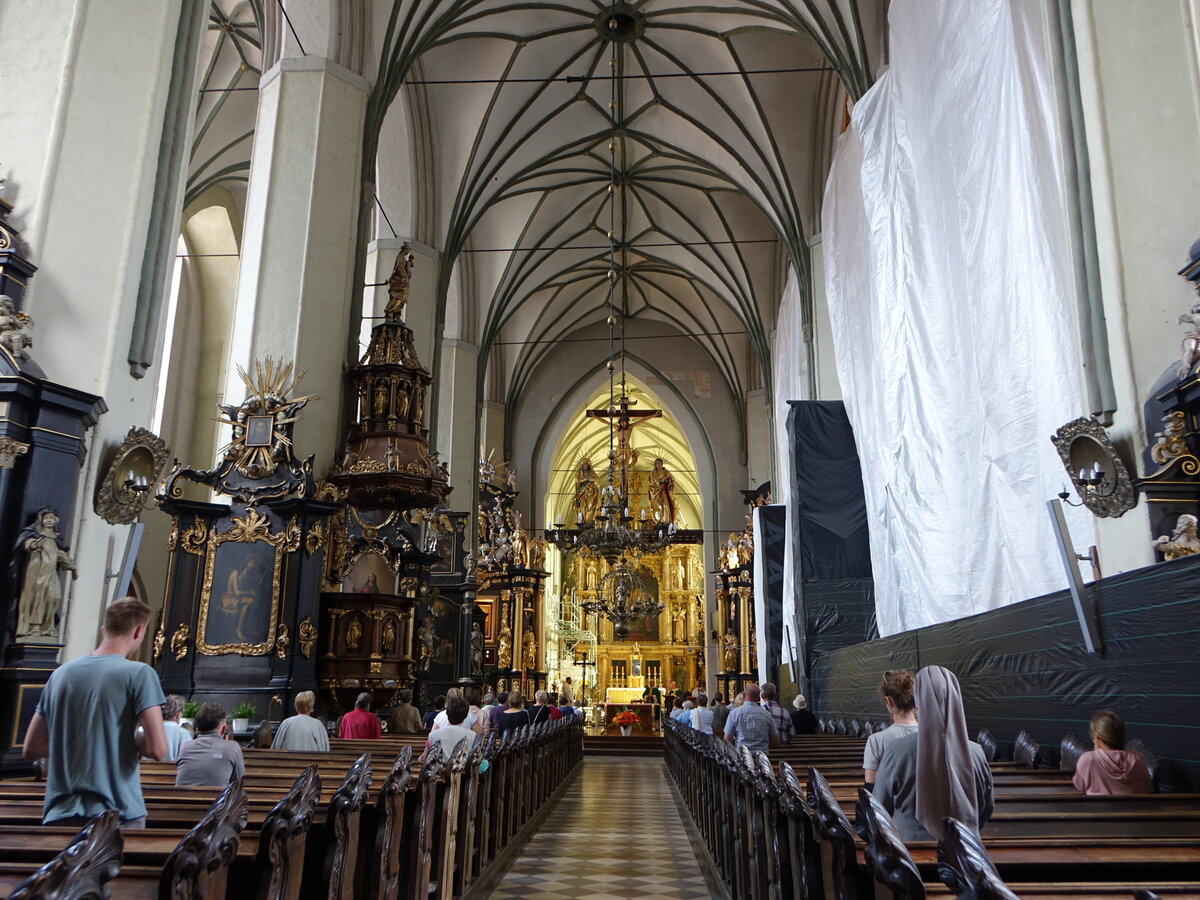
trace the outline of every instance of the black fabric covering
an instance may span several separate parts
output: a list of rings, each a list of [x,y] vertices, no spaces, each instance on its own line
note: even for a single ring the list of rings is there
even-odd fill
[[[1089,588],[1097,610],[1104,649],[1100,656],[1086,653],[1069,593],[1064,590],[975,616],[838,649],[814,658],[810,703],[820,717],[884,719],[886,715],[875,686],[886,669],[943,665],[959,677],[971,734],[986,726],[998,737],[1002,758],[1020,729],[1027,729],[1053,757],[1064,734],[1086,735],[1090,716],[1100,708],[1114,708],[1126,721],[1128,738],[1140,738],[1161,760],[1163,790],[1200,792],[1200,557],[1190,557],[1106,578]]]
[[[767,657],[769,662],[781,659],[782,649],[783,614],[782,609],[786,530],[786,508],[780,504],[762,507],[759,512],[760,533],[756,537],[756,554],[761,554],[765,587],[764,597],[766,634],[768,638]]]
[[[853,433],[842,401],[792,401],[790,407],[788,425],[793,447],[795,496],[798,510],[800,563],[803,581],[868,578],[872,575],[868,527],[860,464]]]

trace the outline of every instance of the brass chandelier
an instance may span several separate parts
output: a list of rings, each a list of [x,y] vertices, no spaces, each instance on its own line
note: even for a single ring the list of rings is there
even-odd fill
[[[652,597],[647,588],[645,580],[632,569],[627,559],[623,555],[600,581],[596,599],[580,603],[581,609],[586,613],[602,616],[613,622],[614,635],[622,639],[630,633],[630,623],[649,616],[658,616],[666,606],[663,602]]]

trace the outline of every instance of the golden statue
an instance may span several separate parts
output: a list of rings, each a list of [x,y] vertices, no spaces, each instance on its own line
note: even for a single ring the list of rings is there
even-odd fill
[[[497,660],[498,664],[501,669],[507,669],[511,668],[512,662],[512,648],[513,634],[507,618],[507,611],[502,621],[499,633],[498,640]]]
[[[385,653],[392,653],[395,647],[396,633],[395,627],[392,620],[388,619],[385,623],[382,636],[382,648]]]
[[[411,252],[411,246],[409,242],[405,242],[398,253],[394,265],[393,271],[387,280],[389,299],[384,311],[386,320],[390,322],[400,321],[409,298],[411,275],[415,260]]]
[[[531,628],[525,631],[523,638],[523,666],[526,671],[535,671],[537,663],[537,649],[536,638]]]
[[[730,630],[726,630],[722,639],[723,647],[723,667],[725,672],[737,672],[738,668],[738,661],[739,650],[737,636]]]
[[[362,627],[357,616],[350,620],[347,627],[346,636],[346,642],[348,650],[355,651],[358,649],[360,640],[362,635]]]
[[[376,383],[373,410],[374,415],[377,419],[385,417],[387,413],[388,403],[388,389],[385,381],[381,380]]]
[[[409,386],[407,382],[399,382],[397,386],[396,403],[396,416],[399,418],[407,418],[410,403]]]
[[[674,523],[677,519],[677,509],[673,494],[675,486],[675,480],[666,467],[663,458],[655,458],[648,488],[649,497],[656,521],[663,523]]]
[[[582,517],[582,521],[586,523],[592,522],[598,513],[600,502],[600,491],[597,477],[588,458],[584,458],[581,462],[576,477],[575,494],[572,501],[572,508],[577,514],[577,518]]]
[[[522,526],[522,515],[519,510],[513,510],[512,514],[514,526],[512,536],[512,565],[519,567],[525,567],[528,562],[528,538]]]

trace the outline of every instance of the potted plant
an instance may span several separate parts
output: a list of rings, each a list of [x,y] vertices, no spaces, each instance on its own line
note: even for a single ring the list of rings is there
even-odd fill
[[[640,722],[640,718],[637,713],[628,710],[624,710],[613,717],[613,723],[619,726],[622,736],[627,737],[631,735],[632,727]]]
[[[200,705],[195,699],[188,699],[184,701],[181,718],[181,724],[186,725],[190,731],[193,728],[194,720],[199,711]]]
[[[247,731],[249,727],[249,721],[250,717],[255,716],[257,711],[255,707],[247,702],[243,701],[234,706],[230,713],[233,723],[234,732],[238,733]]]

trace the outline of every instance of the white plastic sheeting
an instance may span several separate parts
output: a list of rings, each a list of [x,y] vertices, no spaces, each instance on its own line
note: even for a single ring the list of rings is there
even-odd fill
[[[799,650],[797,637],[791,634],[794,619],[796,593],[799,587],[794,576],[798,561],[795,557],[792,537],[798,531],[797,510],[791,500],[792,453],[786,425],[789,411],[788,401],[810,399],[809,362],[803,329],[803,314],[800,290],[795,270],[790,269],[776,320],[773,381],[775,464],[776,477],[772,483],[772,502],[784,505],[788,515],[783,584],[783,619],[787,636],[783,643],[784,662],[791,659],[793,650]]]
[[[870,527],[879,629],[882,635],[966,616],[1066,586],[1044,502],[1060,489],[1064,474],[1049,436],[1086,407],[1079,386],[1066,209],[1054,91],[1041,31],[1043,4],[1034,0],[893,0],[890,12],[892,66],[853,109],[852,126],[840,139],[824,199],[823,238],[837,371],[862,461]],[[1089,516],[1076,513],[1070,522],[1077,546],[1088,546],[1094,532]]]

